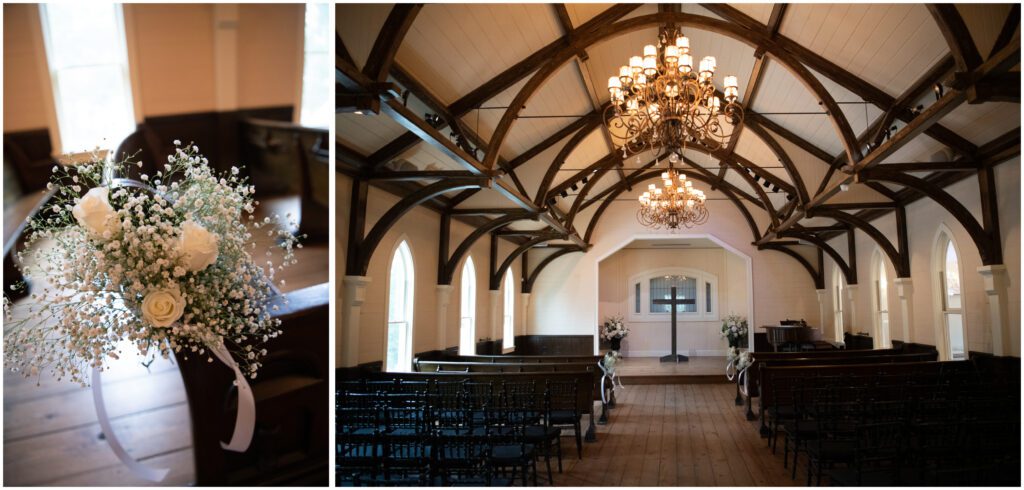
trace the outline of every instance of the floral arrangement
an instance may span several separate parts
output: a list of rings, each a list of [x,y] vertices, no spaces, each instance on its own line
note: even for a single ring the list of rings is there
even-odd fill
[[[728,339],[730,346],[738,345],[747,341],[748,327],[746,318],[738,315],[729,315],[724,318],[721,330],[721,337]]]
[[[28,304],[12,304],[5,295],[4,353],[7,365],[29,377],[50,368],[58,378],[86,384],[85,371],[102,367],[105,358],[119,358],[118,342],[130,341],[150,363],[158,355],[167,358],[173,351],[205,357],[213,363],[212,349],[227,348],[247,376],[254,378],[267,351],[260,346],[279,334],[280,321],[271,315],[279,306],[267,304],[275,294],[271,281],[282,268],[296,263],[293,252],[298,239],[280,226],[280,216],[255,219],[254,189],[236,167],[218,176],[196,146],[175,142],[175,151],[156,175],[141,175],[140,182],[113,178],[134,163],[102,161],[96,153],[88,164],[53,167],[48,207],[29,221],[28,247],[18,255],[21,263],[29,263],[24,275],[41,279]],[[249,252],[257,246],[251,239],[258,231],[268,234],[284,252],[281,263],[275,267],[268,254],[265,270]]]
[[[630,332],[629,328],[625,325],[622,317],[621,316],[607,318],[602,325],[600,334],[602,339],[609,340],[617,338],[621,339],[627,336]]]
[[[753,361],[752,354],[748,351],[739,352],[738,347],[729,347],[727,355],[727,361],[731,363],[735,366],[737,372],[741,371],[749,366]]]

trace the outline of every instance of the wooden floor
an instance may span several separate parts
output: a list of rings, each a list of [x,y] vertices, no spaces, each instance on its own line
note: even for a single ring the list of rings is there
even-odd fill
[[[155,485],[130,475],[109,448],[96,421],[91,389],[48,378],[29,379],[4,370],[4,434],[3,483],[10,486],[39,485],[73,486],[80,485]],[[104,396],[114,430],[128,453],[150,466],[172,469],[162,485],[181,486],[194,483],[194,472],[190,422],[183,384],[177,367],[171,360],[159,360],[147,370],[139,364],[139,360],[126,357],[117,362],[103,378]],[[304,247],[296,252],[300,262],[277,277],[286,279],[285,292],[324,282],[328,279],[328,246],[324,244]],[[297,210],[298,198],[266,199],[263,207],[282,214]],[[264,234],[256,234],[257,250],[265,250],[270,243]]]
[[[598,427],[598,442],[584,445],[583,460],[575,458],[575,445],[563,437],[564,474],[555,474],[555,484],[561,486],[790,486],[803,484],[799,470],[797,481],[790,480],[788,470],[783,469],[781,440],[777,455],[772,455],[765,439],[759,438],[757,422],[746,421],[742,408],[734,405],[735,387],[731,384],[630,385],[618,393],[618,407],[612,410],[607,425]]]

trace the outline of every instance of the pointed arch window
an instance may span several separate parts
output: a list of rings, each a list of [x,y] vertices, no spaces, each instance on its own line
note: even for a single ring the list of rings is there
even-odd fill
[[[386,371],[411,371],[412,349],[412,335],[414,284],[414,267],[411,252],[407,242],[403,240],[396,248],[391,261],[388,286],[388,316],[386,362]]]
[[[844,285],[842,272],[838,266],[834,266],[832,277],[833,302],[834,308],[834,329],[836,341],[843,341],[844,337],[843,307]]]
[[[503,349],[507,349],[514,348],[514,328],[513,324],[514,316],[514,284],[512,271],[510,269],[506,271],[504,280],[503,323]]]
[[[949,359],[956,360],[967,360],[966,335],[963,317],[962,291],[959,258],[955,244],[952,239],[946,232],[941,232],[939,237],[936,249],[938,270],[938,286],[939,290],[941,315],[944,329],[943,334],[945,338],[945,349]]]
[[[874,300],[873,302],[875,309],[874,315],[877,341],[876,345],[880,348],[889,348],[891,345],[891,338],[889,320],[888,295],[888,283],[885,262],[880,252],[876,251],[874,258]]]
[[[474,355],[475,351],[476,283],[476,275],[474,263],[471,257],[467,257],[461,276],[460,313],[460,336],[459,351],[460,355]]]

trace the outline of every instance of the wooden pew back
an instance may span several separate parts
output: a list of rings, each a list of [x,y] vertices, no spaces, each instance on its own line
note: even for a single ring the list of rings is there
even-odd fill
[[[176,354],[185,387],[190,412],[197,485],[282,485],[286,484],[323,485],[329,481],[329,403],[325,396],[329,391],[328,378],[331,361],[328,349],[329,285],[325,283],[287,293],[288,305],[279,298],[272,302],[280,307],[274,315],[282,320],[282,334],[266,343],[265,348],[269,351],[257,378],[249,380],[256,402],[256,426],[251,445],[245,453],[227,452],[219,444],[230,439],[235,422],[237,398],[233,372],[218,362],[208,363],[205,356],[186,356],[185,352]]]
[[[601,400],[600,391],[600,384],[602,372],[594,363],[506,363],[480,362],[466,362],[428,361],[415,359],[413,369],[417,372],[458,372],[523,373],[548,372],[567,372],[590,371],[593,375],[592,383],[588,389],[593,393],[593,400]]]
[[[581,414],[588,414],[593,418],[593,398],[590,390],[596,366],[588,366],[586,370],[533,372],[453,372],[449,371],[433,372],[417,372],[403,373],[393,372],[355,373],[351,371],[336,371],[338,375],[337,381],[352,381],[360,379],[371,381],[383,381],[390,380],[411,381],[446,382],[467,381],[477,383],[484,383],[489,382],[498,385],[506,381],[536,381],[535,387],[537,391],[538,399],[542,400],[545,387],[545,380],[571,380],[577,383],[577,405]]]

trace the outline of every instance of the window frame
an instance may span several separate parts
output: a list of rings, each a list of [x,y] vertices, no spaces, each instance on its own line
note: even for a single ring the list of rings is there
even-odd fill
[[[476,268],[471,256],[467,255],[460,276],[459,355],[475,355],[476,343],[476,304],[477,300],[476,279]],[[465,323],[469,321],[468,343]]]
[[[677,312],[678,319],[682,321],[720,321],[720,300],[719,279],[717,275],[703,270],[684,267],[663,267],[643,271],[630,277],[627,284],[628,299],[627,320],[635,322],[659,322],[670,321],[672,310],[665,312],[650,312],[650,280],[659,276],[678,275],[695,278],[697,282],[696,287],[695,312]],[[712,307],[711,312],[705,311],[706,301],[706,284],[710,284],[712,293]],[[637,303],[636,290],[636,283],[640,283],[640,302],[641,312],[637,313],[635,307]]]
[[[308,26],[306,19],[309,8],[324,5],[326,6],[327,26],[334,25],[331,21],[332,11],[331,4],[309,3],[304,3],[303,13],[301,21],[301,28],[299,56],[299,67],[296,102],[293,118],[293,122],[308,127],[320,128],[322,126],[317,126],[311,125],[303,121],[303,114],[304,100],[307,94],[305,88],[305,80],[307,65],[307,59],[310,52],[315,53],[321,53],[329,57],[330,55],[330,45],[324,52],[316,51],[311,51],[307,49],[307,30]],[[330,125],[330,117],[326,123],[322,128],[327,129]]]
[[[963,256],[951,232],[941,224],[933,248],[933,268],[935,279],[933,283],[933,294],[937,320],[936,325],[940,330],[938,337],[942,343],[940,354],[944,360],[969,360],[970,354],[968,327],[966,320],[965,303],[964,298],[966,297],[963,270]],[[946,282],[947,268],[946,256],[951,247],[957,260],[957,273],[960,285],[960,305],[957,309],[948,306],[947,286]],[[963,358],[954,357],[952,349],[950,334],[949,315],[959,315],[963,341]]]
[[[125,138],[137,130],[139,113],[136,97],[137,88],[132,76],[132,55],[128,40],[128,19],[125,13],[125,4],[115,3],[111,5],[114,10],[114,24],[118,27],[115,35],[118,45],[113,48],[117,55],[118,61],[116,65],[107,64],[81,65],[58,68],[54,63],[54,45],[49,24],[48,4],[40,3],[37,10],[43,53],[45,60],[45,73],[49,80],[50,89],[47,95],[52,104],[52,129],[51,142],[54,154],[67,155],[75,162],[88,160],[94,148],[98,146],[102,153],[112,154]],[[69,125],[66,103],[62,102],[60,89],[61,71],[89,67],[116,66],[125,91],[122,95],[127,108],[126,133],[120,136],[118,140],[88,142],[88,148],[72,148],[67,146],[67,135],[75,131]]]
[[[872,257],[872,303],[873,321],[875,329],[876,344],[877,348],[891,348],[891,317],[889,307],[889,283],[885,260],[880,250],[876,249]],[[885,285],[884,292],[882,287],[883,281]],[[885,322],[881,321],[884,314]]]
[[[515,317],[514,313],[515,305],[515,286],[512,271],[510,267],[506,272],[503,281],[503,312],[502,327],[503,338],[502,345],[503,351],[509,350],[514,350],[515,345],[514,332],[514,323]]]
[[[833,267],[832,278],[833,312],[833,327],[837,342],[843,341],[845,330],[845,321],[843,317],[844,312],[843,305],[845,289],[845,280],[839,267],[836,263]]]
[[[397,242],[393,249],[388,267],[386,287],[384,340],[384,370],[388,372],[412,372],[415,302],[415,263],[411,247],[406,238],[402,237]],[[405,284],[405,293],[406,303],[404,307],[406,317],[404,321],[406,325],[405,354],[399,361],[400,365],[393,369],[389,366],[388,359],[389,343],[391,324],[398,322],[393,322],[391,317],[392,305],[392,275],[395,264],[395,260],[403,260],[406,271]]]

